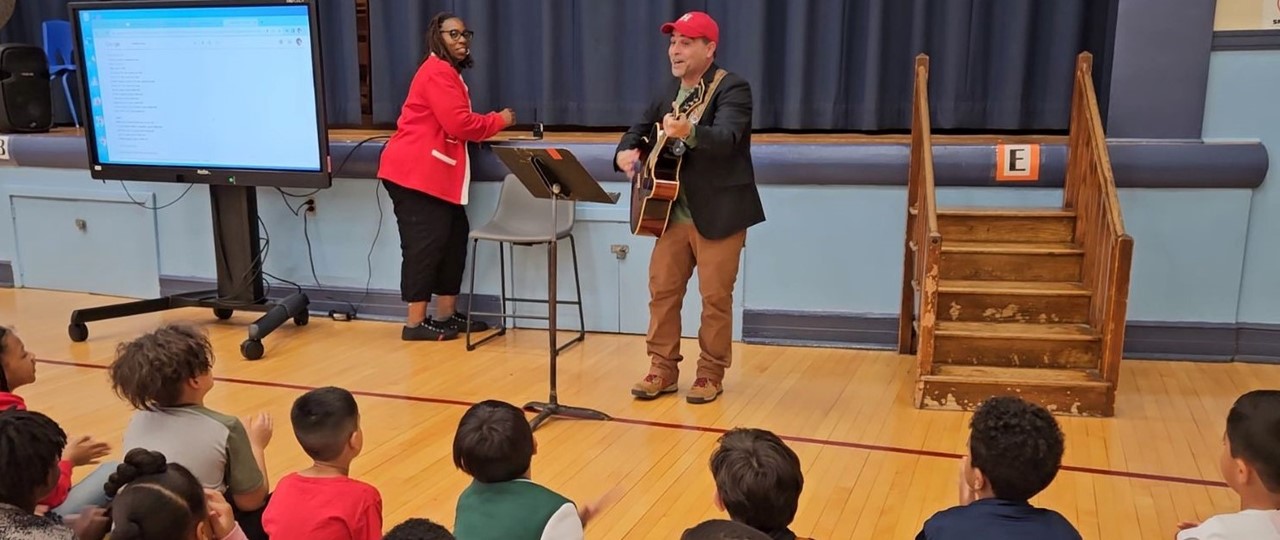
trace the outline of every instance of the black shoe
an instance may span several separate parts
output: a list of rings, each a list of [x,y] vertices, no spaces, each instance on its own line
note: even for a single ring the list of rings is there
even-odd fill
[[[437,324],[453,330],[459,333],[466,332],[468,327],[467,319],[465,315],[456,312],[445,320],[437,321],[433,321]],[[473,333],[486,331],[490,328],[487,323],[473,319],[470,323],[470,331]]]
[[[438,322],[427,319],[418,325],[410,327],[406,326],[402,328],[402,340],[407,341],[444,341],[456,339],[459,336],[457,330],[446,326]]]

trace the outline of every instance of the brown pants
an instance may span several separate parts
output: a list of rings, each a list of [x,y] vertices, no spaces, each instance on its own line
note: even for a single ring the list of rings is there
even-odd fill
[[[741,231],[724,239],[710,240],[701,236],[692,223],[672,223],[656,243],[651,260],[649,277],[650,294],[650,324],[647,337],[647,347],[651,362],[651,371],[672,382],[678,378],[678,364],[683,358],[680,353],[681,323],[681,310],[688,283],[696,266],[703,301],[700,327],[698,335],[700,350],[697,374],[719,384],[723,380],[725,370],[731,365],[733,292],[739,269],[740,254],[745,242],[746,230]]]

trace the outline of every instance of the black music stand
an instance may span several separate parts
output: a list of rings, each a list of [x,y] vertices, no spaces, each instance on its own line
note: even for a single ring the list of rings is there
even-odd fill
[[[493,151],[534,197],[551,201],[550,222],[551,240],[548,244],[548,325],[550,352],[550,396],[548,402],[531,402],[524,405],[525,409],[539,413],[530,423],[534,430],[550,417],[556,415],[574,418],[596,420],[611,420],[607,414],[590,409],[562,405],[558,402],[557,383],[557,362],[559,351],[557,344],[557,222],[557,201],[578,201],[615,204],[620,197],[619,193],[606,193],[568,150],[553,148],[494,147]]]

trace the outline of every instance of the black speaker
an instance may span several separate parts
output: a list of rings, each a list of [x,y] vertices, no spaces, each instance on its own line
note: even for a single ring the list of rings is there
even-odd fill
[[[47,132],[52,126],[52,105],[49,81],[50,75],[46,55],[42,48],[24,44],[0,44],[0,132],[13,133],[28,133]]]

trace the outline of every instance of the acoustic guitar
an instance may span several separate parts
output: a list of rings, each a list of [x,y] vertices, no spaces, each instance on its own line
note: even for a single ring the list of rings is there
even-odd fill
[[[647,144],[641,148],[640,169],[632,183],[630,224],[634,235],[660,237],[667,228],[671,212],[679,193],[680,183],[679,175],[682,159],[687,148],[683,140],[667,137],[660,122],[655,125],[653,143],[648,136],[642,140]],[[705,98],[706,84],[701,80],[682,103],[673,103],[673,114],[682,119],[701,104]]]

